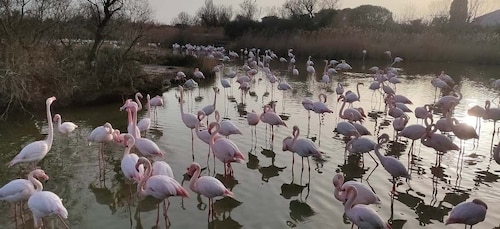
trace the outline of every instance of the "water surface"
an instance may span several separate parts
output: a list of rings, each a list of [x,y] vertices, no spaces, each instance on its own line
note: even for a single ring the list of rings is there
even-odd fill
[[[379,93],[367,89],[372,79],[355,63],[353,73],[334,75],[329,86],[318,82],[321,76],[306,76],[304,66],[299,66],[300,76],[292,76],[281,64],[272,68],[280,71],[279,76],[291,84],[294,90],[284,93],[276,90],[260,72],[251,84],[254,95],[241,96],[236,81],[228,91],[221,88],[219,77],[200,83],[202,87],[186,92],[184,111],[194,113],[204,106],[212,103],[214,96],[212,86],[218,86],[222,89],[217,99],[217,108],[225,119],[229,119],[242,130],[243,135],[230,137],[246,157],[246,163],[233,165],[235,178],[223,178],[222,163],[216,162],[215,173],[234,193],[234,198],[217,199],[215,203],[216,219],[208,219],[208,199],[199,196],[189,190],[189,181],[183,181],[186,169],[193,160],[206,168],[201,175],[214,175],[213,159],[207,164],[208,145],[195,137],[192,152],[190,131],[181,121],[178,99],[179,91],[172,89],[164,93],[165,106],[158,110],[158,121],[147,134],[166,154],[162,159],[171,165],[176,178],[190,192],[190,198],[171,197],[169,210],[170,228],[350,228],[350,224],[343,214],[343,205],[333,197],[332,177],[338,172],[344,172],[346,178],[368,183],[381,199],[381,204],[373,206],[383,219],[392,223],[393,228],[442,228],[452,207],[464,201],[480,198],[490,206],[485,220],[474,228],[494,228],[499,222],[498,198],[500,166],[491,158],[492,147],[500,140],[497,136],[493,137],[493,122],[482,121],[479,141],[466,141],[464,154],[454,151],[444,154],[440,166],[435,166],[435,152],[416,141],[413,162],[408,158],[410,142],[403,139],[393,142],[392,117],[385,114]],[[120,163],[124,148],[110,144],[105,146],[106,164],[105,171],[99,171],[96,145],[87,146],[86,138],[92,129],[107,122],[126,132],[126,113],[118,111],[121,104],[110,104],[103,106],[67,109],[53,108],[51,114],[60,113],[63,119],[72,121],[79,125],[78,131],[67,138],[55,132],[53,148],[39,164],[51,178],[44,188],[58,194],[69,211],[68,221],[72,228],[156,228],[156,202],[149,198],[137,204],[136,196],[130,197],[128,184],[121,173]],[[376,167],[372,159],[366,155],[363,168],[357,158],[344,158],[344,141],[334,131],[338,112],[319,117],[313,113],[310,119],[301,104],[302,99],[308,97],[315,101],[319,93],[326,93],[328,106],[336,112],[339,107],[334,92],[337,82],[342,82],[347,90],[354,90],[357,82],[365,83],[359,89],[361,101],[353,104],[371,114],[363,124],[373,133],[372,140],[383,133],[391,135],[391,142],[382,148],[382,153],[396,156],[410,169],[412,176],[410,186],[402,180],[393,199],[389,194],[392,186],[389,174],[380,166]],[[435,94],[430,80],[445,69],[462,87],[463,99],[454,111],[455,118],[475,126],[475,118],[467,116],[466,109],[477,104],[482,106],[485,100],[495,98],[498,94],[484,85],[500,69],[492,67],[402,63],[406,71],[401,77],[403,82],[397,85],[396,92],[413,100],[411,108],[435,101]],[[45,114],[41,112],[35,118],[0,123],[0,163],[4,165],[16,155],[25,144],[44,138],[48,130]],[[291,135],[293,125],[300,126],[301,136],[313,139],[324,154],[324,160],[310,160],[310,173],[306,162],[302,173],[301,160],[296,156],[292,167],[292,154],[281,150],[282,139]],[[274,142],[268,127],[261,122],[257,127],[257,138],[253,139],[246,121],[246,112],[253,110],[261,112],[262,106],[276,99],[276,112],[288,117],[287,127],[274,128]],[[0,205],[0,222],[7,228],[16,228],[13,210],[6,202]],[[25,165],[17,165],[11,168],[0,167],[0,184],[4,184],[18,176]],[[26,208],[24,225],[18,217],[17,228],[32,228],[31,213]],[[46,221],[47,228],[61,228],[63,224],[52,218]],[[418,123],[411,112],[409,125]],[[161,215],[159,229],[166,226]],[[138,118],[144,117],[147,112],[141,111]],[[454,142],[458,144],[458,139],[450,135]],[[449,228],[462,228],[459,224]],[[235,100],[227,99],[231,94]],[[435,114],[436,121],[441,114]],[[201,95],[202,100],[194,100]]]

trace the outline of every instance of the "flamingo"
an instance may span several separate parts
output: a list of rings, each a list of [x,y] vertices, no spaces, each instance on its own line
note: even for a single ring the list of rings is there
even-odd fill
[[[28,179],[16,179],[11,181],[0,188],[0,200],[4,200],[11,203],[14,203],[15,214],[17,214],[17,202],[21,202],[20,211],[21,217],[23,216],[22,209],[23,211],[22,201],[28,200],[31,195],[37,190],[42,190],[43,188],[42,184],[38,179],[48,180],[49,176],[45,174],[43,170],[39,169],[35,169],[28,174]]]
[[[343,85],[339,82],[338,81],[337,86],[335,90],[338,97],[339,96],[343,94],[344,93],[344,89]]]
[[[157,122],[157,107],[162,106],[163,106],[164,102],[162,96],[158,95],[154,96],[156,97],[151,98],[149,102],[149,106],[153,108],[154,114],[154,118]]]
[[[374,149],[375,145],[376,145],[374,141],[369,138],[360,135],[357,131],[351,131],[347,136],[348,138],[352,136],[355,136],[346,144],[345,149],[345,154],[348,150],[349,154],[351,154],[368,153],[372,158],[378,167],[378,163],[369,152]]]
[[[274,140],[274,126],[279,126],[281,125],[287,127],[286,123],[282,120],[280,116],[279,116],[275,113],[270,105],[266,104],[263,108],[263,113],[261,113],[260,118],[261,121],[270,125],[271,125],[272,132],[273,137],[272,137]]]
[[[28,200],[28,205],[33,215],[34,227],[38,229],[43,227],[43,223],[42,218],[47,216],[56,215],[61,221],[67,229],[69,229],[69,227],[63,219],[67,219],[68,215],[68,212],[62,202],[62,199],[57,195],[52,192],[48,191],[42,191],[43,186],[40,184],[40,188],[35,191]]]
[[[55,114],[53,120],[53,121],[57,122],[57,127],[59,132],[64,135],[68,135],[74,131],[78,126],[72,122],[64,122],[62,123],[60,114]]]
[[[347,136],[352,132],[358,132],[356,135],[360,135],[358,131],[356,127],[353,124],[353,123],[345,121],[340,121],[342,122],[337,123],[336,129],[335,130],[340,134],[345,135],[343,136]]]
[[[236,144],[230,140],[226,138],[217,138],[217,134],[219,133],[220,129],[220,124],[216,122],[213,122],[209,124],[208,130],[211,135],[210,142],[210,146],[215,157],[217,157],[220,161],[224,163],[224,175],[227,175],[227,171],[231,177],[233,174],[233,170],[231,166],[231,162],[243,163],[245,159],[244,155],[241,152]]]
[[[392,124],[393,126],[393,128],[396,132],[396,136],[398,132],[403,130],[406,126],[409,120],[409,116],[405,114],[397,118],[395,118]]]
[[[451,210],[450,215],[445,221],[445,225],[452,224],[465,224],[466,229],[469,224],[471,229],[473,225],[474,225],[480,222],[484,221],[488,208],[486,203],[479,199],[475,199],[470,202],[463,202],[457,205]]]
[[[344,207],[345,214],[349,220],[360,228],[391,228],[391,226],[383,221],[376,211],[369,207],[370,206],[360,204],[354,205],[354,201],[355,201],[358,195],[358,191],[356,186],[347,186],[346,190],[348,199]]]
[[[178,88],[180,92],[180,104],[181,118],[187,128],[191,129],[191,136],[192,144],[193,146],[194,137],[193,132],[197,122],[199,122],[198,121],[197,117],[193,114],[189,113],[185,113],[183,109],[184,90],[182,86],[178,86]]]
[[[422,125],[418,124],[414,124],[407,126],[397,134],[397,137],[402,136],[412,140],[411,147],[410,145],[410,150],[408,153],[412,155],[413,151],[414,141],[421,138],[426,132],[426,127]],[[425,119],[426,126],[427,126],[431,125],[426,121],[432,118],[432,114],[428,114],[428,118]]]
[[[329,108],[328,108],[326,104],[327,98],[328,97],[324,94],[322,93],[318,95],[318,97],[319,101],[313,103],[313,110],[314,112],[319,114],[328,113],[333,113],[333,111]]]
[[[499,119],[500,121],[500,108],[490,108],[491,102],[488,100],[486,100],[485,103],[485,110],[484,119],[489,119],[493,120],[494,123],[493,134],[495,134],[496,128],[496,123]]]
[[[164,152],[159,149],[158,145],[151,140],[146,138],[141,138],[140,134],[136,136],[131,135],[135,138],[135,146],[143,156],[149,157],[158,156],[163,156]],[[128,107],[128,110],[133,113],[133,125],[134,129],[137,129],[137,108],[134,106],[130,106],[132,107]]]
[[[470,108],[467,110],[467,114],[470,116],[475,116],[476,118],[476,129],[479,125],[479,128],[481,123],[480,120],[482,118],[484,118],[486,112],[485,108],[482,107],[478,105],[474,105],[474,106]]]
[[[152,167],[150,161],[144,157],[140,157],[134,166],[139,170],[143,166],[145,169],[145,175],[143,179],[141,179],[137,187],[137,193],[139,198],[143,198],[147,196],[151,196],[159,200],[163,200],[163,213],[165,218],[168,219],[168,215],[167,214],[170,203],[168,198],[171,196],[189,197],[188,191],[181,186],[175,179],[169,176],[163,175],[152,175]],[[159,214],[159,202],[158,204],[157,219],[156,224],[158,224]],[[165,199],[169,203],[165,206]]]
[[[478,140],[479,136],[476,131],[473,127],[465,123],[461,123],[455,118],[451,118],[451,109],[448,113],[447,119],[448,121],[451,125],[451,129],[455,136],[459,138],[462,144],[462,140],[468,140],[474,138]],[[452,109],[456,106],[454,105],[453,104]]]
[[[173,172],[169,164],[164,161],[154,161],[152,165],[152,175],[163,175],[168,176],[172,178],[174,178]]]
[[[301,103],[302,103],[302,104],[304,108],[304,109],[308,111],[308,117],[310,120],[310,111],[313,110],[313,106],[314,102],[311,100],[307,98],[304,98]]]
[[[304,168],[304,158],[307,158],[309,172],[310,168],[309,156],[313,156],[319,158],[323,157],[322,156],[316,145],[312,141],[308,139],[303,138],[299,138],[300,132],[299,127],[295,125],[292,130],[292,134],[293,138],[289,136],[283,140],[283,151],[287,150],[297,154],[302,157],[302,172]],[[292,154],[292,167],[294,162],[294,154]]]
[[[203,113],[204,112],[207,117],[207,126],[208,124],[208,116],[210,116],[216,109],[217,94],[219,93],[219,88],[217,87],[213,87],[214,93],[214,99],[213,104],[208,105],[202,108]]]
[[[215,117],[216,121],[217,122],[221,125],[220,126],[219,134],[229,137],[229,135],[236,134],[242,134],[241,130],[239,130],[239,128],[234,125],[234,123],[229,120],[220,120],[220,115],[218,111],[216,109],[215,113]]]
[[[431,115],[432,110],[432,106],[429,104],[425,104],[425,105],[420,107],[416,107],[414,110],[415,118],[416,116],[417,120],[420,119],[424,120],[430,113]]]
[[[49,129],[47,139],[33,142],[27,145],[9,162],[8,166],[10,167],[18,163],[32,162],[34,167],[38,161],[42,160],[50,150],[52,146],[53,140],[53,126],[52,117],[50,109],[51,105],[57,98],[53,96],[46,99],[46,112],[48,125]]]
[[[345,96],[345,101],[351,105],[352,105],[352,103],[356,101],[360,101],[360,98],[359,85],[365,85],[361,82],[358,82],[356,86],[357,94],[351,91],[350,90],[346,92],[344,96]]]
[[[434,149],[439,153],[445,153],[450,150],[459,150],[460,148],[455,144],[446,136],[442,134],[436,134],[437,128],[435,127],[435,123],[430,125],[426,127],[426,132],[425,134],[421,136],[421,143],[426,146]]]
[[[292,73],[294,76],[298,76],[299,75],[299,71],[298,70],[295,66],[295,64],[294,66],[293,64]],[[293,60],[295,60],[294,58]],[[292,62],[291,60],[290,62]]]
[[[380,147],[385,143],[389,142],[389,137],[388,135],[384,133],[378,138],[378,142],[375,146],[374,150],[376,155],[380,161],[385,170],[392,176],[392,181],[393,185],[392,189],[392,193],[395,193],[395,179],[399,177],[404,177],[407,179],[411,179],[411,178],[407,170],[401,161],[393,157],[389,156],[382,155],[379,151]]]
[[[194,192],[209,198],[209,209],[208,216],[213,215],[214,208],[213,207],[213,197],[227,196],[232,197],[234,196],[232,192],[226,188],[222,182],[215,178],[210,176],[200,176],[201,168],[199,164],[194,162],[188,167],[186,175],[191,176],[190,181],[190,189]]]
[[[140,132],[147,132],[147,130],[149,130],[151,126],[151,116],[150,112],[151,108],[151,101],[150,96],[151,95],[147,94],[147,103],[146,107],[147,109],[147,113],[146,117],[141,119],[137,124],[137,126]],[[138,105],[140,102],[139,100]],[[140,110],[139,108],[138,110]]]
[[[364,110],[361,108],[349,108],[344,111],[344,109],[346,102],[345,97],[344,95],[340,95],[338,99],[338,101],[342,100],[344,102],[343,103],[339,111],[339,117],[343,119],[347,119],[354,122],[355,121],[357,121],[362,122],[366,116],[364,114]]]
[[[114,136],[114,130],[112,126],[108,121],[104,125],[94,128],[87,139],[89,143],[89,147],[90,146],[92,142],[99,143],[99,149],[98,153],[99,161],[99,165],[101,168],[101,159],[104,163],[104,156],[103,149],[104,143],[113,141],[115,139]]]
[[[368,205],[371,204],[380,204],[380,199],[372,190],[368,185],[355,181],[348,181],[344,183],[344,176],[338,172],[333,178],[333,184],[335,188],[334,193],[335,198],[339,201],[346,203],[346,190],[348,186],[355,186],[359,194],[356,197],[353,202],[353,205],[362,204]]]
[[[253,130],[251,130],[252,134],[252,136],[256,135],[256,127],[260,121],[260,117],[253,109],[251,112],[247,113],[247,121],[248,125],[252,126],[253,128]]]
[[[143,98],[143,95],[139,92],[137,92],[134,97],[135,99],[136,104],[137,102],[138,107],[138,111],[142,110],[143,107],[141,101],[139,100]]]
[[[131,148],[134,146],[135,142],[135,138],[130,134],[125,134],[124,139],[125,144],[125,148],[121,162],[121,169],[125,177],[129,180],[139,183],[144,176],[144,168],[136,169],[136,167],[135,166],[139,158],[137,154],[131,153],[130,152]]]

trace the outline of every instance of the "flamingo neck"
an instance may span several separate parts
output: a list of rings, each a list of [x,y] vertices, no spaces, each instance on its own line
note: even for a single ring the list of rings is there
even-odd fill
[[[343,115],[343,110],[345,106],[346,102],[345,97],[343,100],[343,103],[339,111],[339,117],[343,119],[349,118],[344,116]]]
[[[137,186],[137,193],[141,196],[146,196],[146,192],[145,191],[144,186],[148,179],[151,177],[152,173],[151,164],[149,161],[150,160],[144,160],[147,162],[142,164],[145,166],[145,173],[144,178],[140,180],[139,184]]]
[[[184,96],[184,92],[182,88],[180,90],[180,95],[181,93],[180,98],[180,109],[182,116],[184,115],[183,106]]]
[[[135,95],[135,100],[138,105],[138,110],[141,110],[142,108],[142,104],[139,98],[138,97],[139,94],[137,92]]]
[[[345,213],[346,213],[352,209],[354,200],[356,199],[357,195],[358,194],[357,189],[352,186],[345,192],[351,191],[352,192],[353,192],[352,196],[349,198],[345,204],[344,209]]]
[[[62,121],[60,116],[57,123],[57,128],[60,129],[62,124]]]
[[[138,135],[137,136],[137,131],[135,130],[139,129],[137,127],[137,109],[133,109],[132,117],[134,118],[132,118],[133,130],[134,128],[132,135],[135,139],[141,138],[140,134]]]
[[[357,90],[358,100],[360,100],[360,96],[359,87],[360,84],[358,82],[357,86]]]
[[[28,179],[34,186],[35,187],[35,191],[41,191],[43,190],[43,186],[41,182],[37,179],[34,177],[34,173],[30,173],[28,177]]]
[[[51,103],[49,103],[48,105],[47,103],[46,109],[47,119],[48,123],[49,131],[46,141],[48,145],[48,150],[50,150],[53,142],[53,134],[54,130],[52,118],[51,111],[50,112]],[[58,123],[62,122],[61,121],[61,118],[60,118]]]
[[[150,98],[151,97],[147,96],[147,106],[146,104],[147,108],[147,117],[150,118],[151,116],[150,112],[151,108],[150,103]]]
[[[196,167],[196,169],[190,180],[190,189],[193,191],[197,193],[199,193],[199,191],[196,184],[198,180],[199,176],[201,172],[200,169],[201,171],[200,167]]]

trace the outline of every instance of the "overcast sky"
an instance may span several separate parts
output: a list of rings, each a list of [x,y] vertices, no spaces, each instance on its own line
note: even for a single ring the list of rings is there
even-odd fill
[[[395,19],[398,20],[404,19],[427,18],[441,11],[449,9],[450,0],[340,0],[340,8],[353,8],[364,4],[377,5],[382,6],[392,11]],[[169,24],[180,12],[184,11],[192,15],[204,4],[204,0],[149,0],[150,5],[154,12],[155,20],[160,23]],[[261,16],[265,16],[268,9],[274,6],[281,6],[285,0],[256,0],[257,4],[263,8]],[[500,8],[500,0],[474,0],[477,1],[481,1],[482,11],[490,12]],[[239,4],[244,0],[213,0],[214,4],[218,5],[220,4],[231,5],[234,11],[239,10]]]

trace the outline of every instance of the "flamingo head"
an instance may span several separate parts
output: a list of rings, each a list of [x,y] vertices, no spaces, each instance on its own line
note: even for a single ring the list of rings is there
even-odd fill
[[[37,179],[42,179],[46,181],[49,180],[49,176],[44,172],[45,171],[41,169],[37,169],[33,171],[34,178],[35,177],[39,178]]]
[[[291,136],[289,136],[283,139],[282,148],[283,151],[287,151],[291,150],[291,148],[292,140],[293,140]]]
[[[130,148],[134,146],[135,142],[135,138],[130,134],[125,134],[124,138],[122,139],[124,139],[125,147]]]
[[[143,157],[140,157],[136,163],[135,166],[136,171],[140,172],[138,171],[140,171],[140,166],[143,165],[143,166],[146,165],[150,164],[150,162],[147,158]]]
[[[191,177],[193,176],[196,171],[201,169],[201,167],[198,163],[194,162],[187,168],[187,172],[185,174],[186,176]]]
[[[51,105],[56,99],[56,97],[54,96],[47,98],[46,103],[46,105]]]
[[[333,178],[332,182],[334,186],[334,187],[339,188],[340,188],[339,185],[340,187],[343,183],[344,178],[342,174],[338,173],[333,177]]]
[[[53,120],[55,122],[59,121],[61,118],[60,114],[55,114]]]

